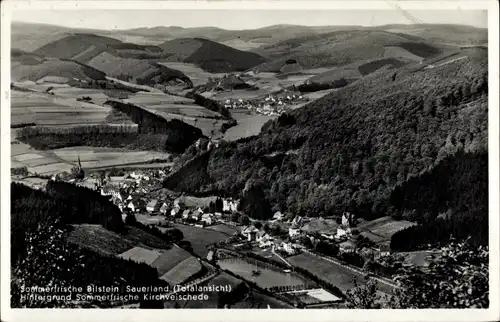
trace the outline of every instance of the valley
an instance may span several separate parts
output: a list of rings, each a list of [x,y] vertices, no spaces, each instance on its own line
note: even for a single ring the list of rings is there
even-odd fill
[[[315,27],[279,25],[250,30],[228,30],[212,27],[195,28],[163,27],[116,30],[95,30],[14,23],[11,56],[11,184],[13,281],[16,306],[46,307],[48,303],[25,302],[18,296],[20,284],[34,282],[31,263],[55,263],[38,267],[46,283],[117,286],[123,296],[125,287],[161,287],[161,291],[139,293],[142,300],[67,303],[69,307],[176,308],[391,308],[396,299],[401,307],[454,307],[438,296],[434,304],[418,302],[420,286],[411,283],[436,278],[427,268],[446,259],[446,246],[477,256],[469,267],[485,260],[484,247],[488,246],[488,52],[486,30],[471,27],[440,25],[335,26]],[[168,300],[168,295],[177,294],[210,295],[208,301]],[[371,303],[359,305],[358,292],[370,293]],[[477,308],[488,304],[480,295],[475,297]],[[455,34],[459,31],[467,35],[468,42]],[[481,287],[487,284],[487,278],[476,282]],[[55,254],[42,252],[50,247]]]

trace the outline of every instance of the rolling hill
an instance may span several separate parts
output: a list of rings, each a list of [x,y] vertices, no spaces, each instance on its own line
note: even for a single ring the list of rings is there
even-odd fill
[[[436,56],[446,51],[446,46],[436,46],[422,38],[408,37],[403,34],[397,34],[384,31],[362,30],[343,30],[325,34],[291,39],[272,45],[259,48],[254,51],[269,59],[269,61],[253,68],[257,72],[280,72],[289,60],[295,60],[303,69],[323,67],[341,66],[364,60],[379,58],[402,58],[417,61]]]
[[[48,59],[36,54],[23,52],[18,50],[13,50],[11,66],[11,77],[12,81],[23,81],[28,80],[33,81],[37,81],[48,76],[61,77],[67,79],[67,83],[75,78],[86,81],[97,80],[104,80],[106,75],[104,72],[84,64],[71,60],[52,58]]]
[[[260,64],[266,60],[258,54],[235,49],[210,40],[199,38],[192,39],[176,39],[157,45],[164,50],[164,52],[173,54],[176,60],[188,63],[192,63],[209,72],[217,73],[224,72],[243,71]]]
[[[181,80],[190,87],[192,86],[191,80],[181,72],[158,64],[155,62],[170,55],[163,52],[161,48],[150,45],[140,45],[129,43],[124,43],[116,39],[87,33],[79,33],[66,36],[39,48],[32,53],[28,53],[18,50],[18,57],[12,58],[21,63],[17,67],[22,70],[21,74],[25,73],[25,69],[30,69],[36,57],[49,57],[43,61],[56,61],[57,59],[84,65],[97,70],[109,76],[139,83],[163,83],[175,79]],[[48,72],[57,74],[49,76],[60,76],[56,66],[52,70],[48,68]],[[44,63],[47,67],[53,67],[53,65]]]

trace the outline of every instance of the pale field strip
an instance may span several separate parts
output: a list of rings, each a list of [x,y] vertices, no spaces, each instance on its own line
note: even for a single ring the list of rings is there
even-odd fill
[[[141,263],[145,263],[149,265],[151,265],[161,254],[161,252],[157,250],[152,250],[140,247],[134,247],[119,255],[119,257],[124,258],[122,259],[130,260]]]
[[[199,272],[202,268],[201,263],[194,257],[189,257],[178,264],[166,273],[159,278],[166,281],[172,285],[178,285],[184,282],[193,275]]]

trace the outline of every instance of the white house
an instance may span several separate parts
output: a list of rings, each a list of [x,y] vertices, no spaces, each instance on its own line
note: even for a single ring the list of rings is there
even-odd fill
[[[258,234],[259,230],[253,226],[249,226],[251,227],[243,227],[242,234],[243,236],[247,238],[248,241],[251,241],[256,240],[257,232]]]
[[[168,207],[167,203],[163,203],[159,210],[161,214],[162,213],[164,216],[167,212],[169,207]]]
[[[187,209],[183,211],[182,216],[183,219],[188,219],[190,215],[190,210]]]
[[[351,253],[355,252],[356,246],[352,241],[348,240],[348,241],[343,242],[338,245],[339,247],[339,251],[342,253]]]
[[[170,211],[170,215],[173,217],[176,217],[180,212],[180,208],[176,207],[175,207]]]
[[[191,217],[193,220],[200,221],[202,217],[203,213],[197,210],[196,210],[192,212]]]
[[[132,200],[133,199],[132,195],[129,195],[126,200]]]
[[[273,245],[273,237],[267,234],[265,234],[260,238],[259,243],[259,247],[264,248],[269,247]]]
[[[355,220],[354,214],[352,214],[348,212],[344,212],[342,216],[342,219],[341,224],[344,226],[348,227],[354,224],[354,220]]]
[[[340,239],[345,238],[351,235],[351,228],[349,227],[338,226],[337,231],[335,237],[336,239]]]
[[[210,213],[204,213],[201,217],[201,221],[203,222],[207,225],[212,225],[214,223],[214,219],[212,214]]]
[[[290,255],[295,254],[296,251],[291,242],[283,242],[281,245],[281,249],[283,249],[286,253]]]
[[[282,220],[284,216],[281,212],[278,211],[274,213],[273,220]]]
[[[224,199],[223,202],[223,211],[226,212],[236,212],[238,207],[238,203],[239,203],[236,199],[235,201],[231,200],[228,200]]]
[[[130,201],[127,206],[127,208],[131,209],[132,212],[136,212],[137,209],[136,206],[133,201]]]
[[[158,201],[157,199],[153,199],[147,204],[146,208],[147,212],[151,213],[157,211],[158,209]]]
[[[295,237],[299,235],[300,235],[300,230],[298,226],[294,226],[292,225],[289,229],[289,236],[291,237]]]

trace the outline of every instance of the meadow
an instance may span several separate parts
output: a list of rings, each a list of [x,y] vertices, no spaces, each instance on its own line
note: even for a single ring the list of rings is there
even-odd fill
[[[110,107],[103,107],[93,104],[79,102],[74,98],[53,97],[47,94],[17,91],[13,90],[11,94],[11,125],[31,123],[38,125],[57,125],[88,124],[95,124],[104,122],[110,111]]]
[[[112,148],[92,147],[80,146],[78,147],[72,147],[53,150],[53,153],[58,157],[68,162],[75,162],[79,156],[83,169],[90,168],[99,167],[118,166],[146,162],[157,159],[167,159],[170,154],[166,153],[151,151],[131,151],[124,149]]]
[[[202,270],[202,264],[194,257],[188,257],[160,277],[160,279],[164,280],[171,285],[178,285],[183,283],[195,274],[196,274]]]
[[[169,68],[183,72],[186,76],[190,78],[194,86],[206,84],[209,78],[213,78],[222,77],[225,73],[212,73],[205,71],[199,67],[195,65],[190,63],[174,62],[163,62],[158,64],[160,64]]]
[[[238,124],[235,126],[228,129],[224,135],[224,139],[228,141],[234,141],[243,138],[253,136],[259,134],[263,125],[270,120],[276,117],[258,114],[251,114],[246,110],[232,110],[231,112],[233,117],[237,120]]]
[[[354,287],[353,279],[354,277],[359,286],[366,283],[363,275],[331,262],[318,258],[315,256],[305,253],[304,253],[286,258],[293,265],[302,268],[338,287],[343,291],[345,291]]]
[[[205,258],[209,251],[207,247],[209,245],[223,241],[229,238],[231,236],[226,234],[208,229],[185,225],[175,224],[174,227],[178,229],[182,232],[184,236],[184,240],[191,242],[194,253],[199,256]]]

